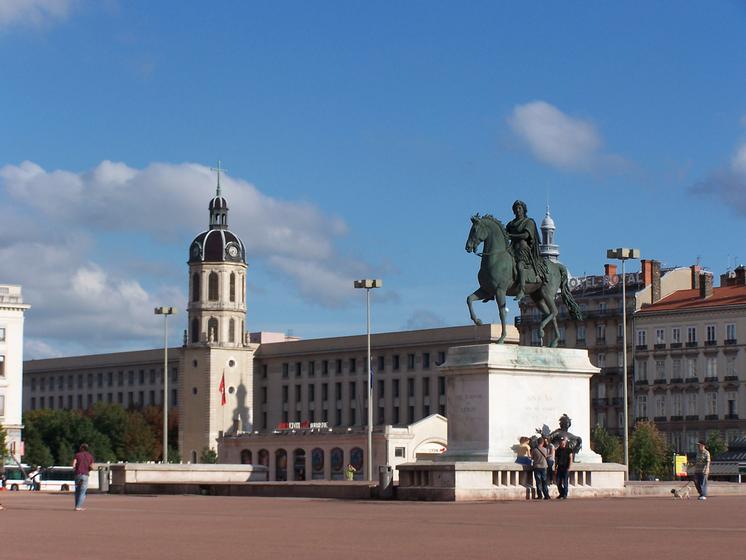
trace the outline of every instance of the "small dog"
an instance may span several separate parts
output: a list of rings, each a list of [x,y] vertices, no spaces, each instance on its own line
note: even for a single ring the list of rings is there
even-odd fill
[[[676,489],[671,490],[674,499],[681,499],[681,500],[690,498],[690,484],[688,483],[684,487]]]

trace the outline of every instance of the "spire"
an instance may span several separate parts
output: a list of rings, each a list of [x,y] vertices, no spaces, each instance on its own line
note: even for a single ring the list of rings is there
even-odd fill
[[[220,178],[221,172],[226,172],[227,170],[221,167],[221,162],[219,159],[216,168],[213,167],[209,168],[213,171],[216,171],[217,175],[217,180],[216,197],[221,197],[221,189]]]
[[[216,196],[211,200],[209,205],[210,217],[210,229],[226,229],[228,225],[227,222],[227,216],[228,210],[227,201],[222,197],[220,180],[221,172],[228,171],[222,167],[219,159],[216,168],[209,168],[213,171],[217,171],[217,177]]]

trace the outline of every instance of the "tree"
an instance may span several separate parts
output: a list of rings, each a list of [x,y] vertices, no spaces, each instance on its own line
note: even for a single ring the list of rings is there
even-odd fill
[[[644,480],[650,476],[667,477],[667,465],[669,461],[667,444],[663,435],[651,421],[640,421],[635,426],[634,432],[630,442],[630,469],[638,474],[640,480]]]
[[[126,459],[125,442],[126,432],[128,420],[128,415],[124,408],[118,404],[112,404],[99,401],[86,413],[93,423],[97,431],[106,436],[109,440],[111,449],[117,460],[122,460]]]
[[[159,448],[158,443],[149,424],[141,413],[137,411],[130,411],[126,413],[126,423],[124,431],[124,439],[123,443],[124,459],[130,462],[136,462],[151,461],[156,459],[159,453]]]
[[[706,446],[711,455],[711,459],[714,460],[717,455],[724,453],[727,449],[727,445],[721,436],[719,431],[713,430],[709,432],[706,442]]]
[[[591,446],[592,450],[601,455],[604,462],[624,463],[623,441],[618,437],[611,435],[603,426],[596,425],[591,432]]]
[[[216,451],[212,449],[205,447],[202,451],[200,458],[200,462],[203,463],[216,464],[218,461],[218,457]]]

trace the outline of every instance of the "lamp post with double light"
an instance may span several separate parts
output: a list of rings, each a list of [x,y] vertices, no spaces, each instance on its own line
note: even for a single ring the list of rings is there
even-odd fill
[[[629,480],[629,422],[628,399],[628,377],[627,354],[627,335],[626,312],[627,308],[626,297],[626,289],[625,260],[640,259],[640,253],[639,249],[624,248],[607,249],[607,258],[621,260],[622,272],[622,320],[623,348],[622,352],[623,356],[623,395],[624,433],[624,452],[625,480]]]
[[[155,315],[164,315],[164,356],[163,379],[163,463],[168,463],[168,326],[168,316],[176,314],[176,307],[156,307],[154,310]]]
[[[382,287],[383,283],[381,279],[365,279],[354,281],[354,289],[366,289],[367,327],[367,371],[368,377],[367,384],[368,388],[367,395],[368,402],[367,413],[367,480],[373,480],[372,430],[372,414],[373,404],[372,399],[373,391],[372,366],[371,362],[372,358],[371,353],[371,320],[370,293],[371,289]]]

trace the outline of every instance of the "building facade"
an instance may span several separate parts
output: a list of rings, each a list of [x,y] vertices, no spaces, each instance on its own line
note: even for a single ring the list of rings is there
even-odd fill
[[[622,278],[614,264],[606,264],[603,275],[593,275],[569,279],[571,291],[583,314],[583,321],[572,319],[563,303],[558,302],[560,337],[560,347],[587,348],[592,363],[602,370],[591,379],[591,425],[601,425],[614,435],[622,435],[624,423],[623,379]],[[660,263],[653,260],[642,260],[640,272],[625,274],[627,315],[628,393],[630,424],[634,419],[631,382],[634,376],[634,314],[638,309],[678,290],[689,286],[691,275],[690,268],[678,268],[661,270]],[[530,298],[525,298],[521,303],[521,314],[515,321],[520,333],[521,344],[538,345],[540,340],[538,326],[541,320],[541,315]]]
[[[741,419],[746,401],[746,391],[743,386],[746,368],[746,269],[740,266],[734,273],[721,276],[721,287],[713,287],[713,274],[693,271],[691,288],[674,293],[639,310],[635,317],[635,412],[638,419],[653,420],[677,452],[694,452],[698,440],[705,439],[715,430],[730,443],[746,431],[746,419]]]
[[[12,285],[0,285],[0,422],[7,434],[6,444],[13,455],[21,455],[22,443],[23,355],[24,323],[24,312],[31,307],[23,302],[21,286]]]
[[[72,409],[85,410],[97,402],[119,404],[127,408],[141,408],[147,406],[163,406],[163,384],[164,348],[138,351],[24,361],[23,410],[48,409]],[[168,400],[171,406],[178,406],[179,398],[178,388],[181,347],[169,348],[169,391]]]

